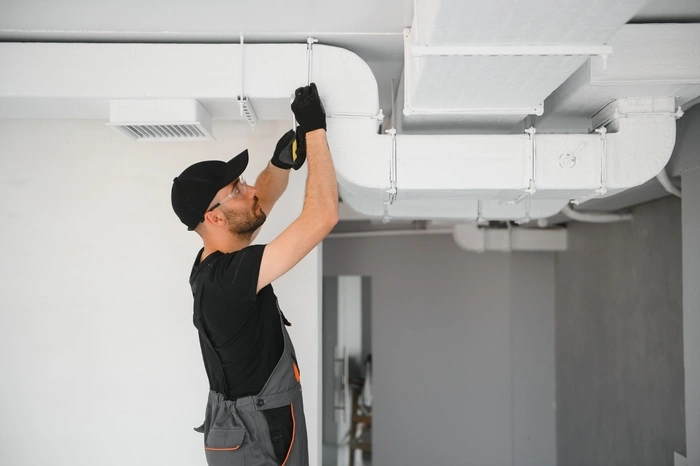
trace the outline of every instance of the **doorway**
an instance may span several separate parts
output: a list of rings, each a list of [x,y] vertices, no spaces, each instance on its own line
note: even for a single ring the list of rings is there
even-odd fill
[[[323,466],[371,466],[372,423],[371,322],[371,278],[362,276],[329,276],[323,278],[322,397],[322,446]]]

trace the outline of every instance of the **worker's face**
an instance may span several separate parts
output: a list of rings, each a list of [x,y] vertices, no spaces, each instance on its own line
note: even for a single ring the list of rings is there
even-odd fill
[[[266,221],[266,215],[260,207],[256,193],[257,191],[255,187],[250,185],[245,187],[245,192],[241,198],[232,198],[222,205],[221,209],[228,222],[229,231],[236,236],[250,236]],[[236,181],[225,188],[228,192],[232,192],[236,187]]]

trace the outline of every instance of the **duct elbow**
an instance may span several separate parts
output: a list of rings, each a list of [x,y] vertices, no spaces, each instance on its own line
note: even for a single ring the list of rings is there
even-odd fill
[[[609,130],[616,131],[605,135],[607,166],[607,187],[611,190],[623,190],[640,185],[655,177],[666,165],[670,159],[675,144],[676,128],[675,119],[680,116],[680,112],[674,112],[674,98],[650,99],[621,99],[610,104],[608,109],[601,116],[610,122]]]

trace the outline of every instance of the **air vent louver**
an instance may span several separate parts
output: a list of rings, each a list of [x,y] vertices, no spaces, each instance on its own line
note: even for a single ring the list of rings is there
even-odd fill
[[[135,141],[145,142],[192,141],[213,140],[211,128],[211,117],[198,101],[190,99],[174,99],[172,100],[111,100],[110,105],[110,120],[108,124]]]

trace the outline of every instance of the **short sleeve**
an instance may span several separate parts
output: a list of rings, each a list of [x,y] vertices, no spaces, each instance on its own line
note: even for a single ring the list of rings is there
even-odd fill
[[[219,265],[218,276],[219,282],[223,290],[231,297],[235,300],[243,299],[256,301],[256,291],[262,257],[266,245],[252,245],[234,253],[226,254],[222,258]]]

